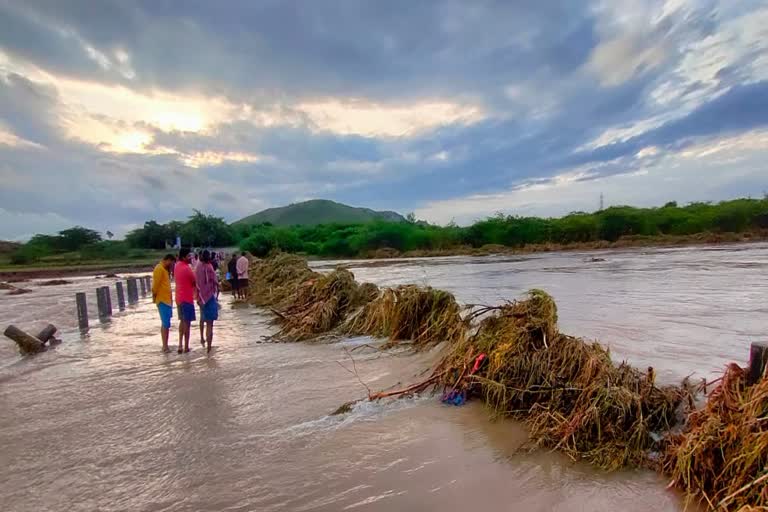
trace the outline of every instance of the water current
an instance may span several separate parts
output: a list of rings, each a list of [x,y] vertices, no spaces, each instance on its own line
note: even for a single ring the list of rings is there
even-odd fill
[[[104,323],[94,320],[85,336],[76,329],[74,292],[86,291],[95,312],[95,287],[114,284],[115,279],[80,278],[59,287],[42,287],[36,282],[20,283],[34,292],[19,296],[0,295],[0,325],[12,324],[33,331],[50,321],[60,327],[63,344],[37,356],[22,358],[8,339],[0,343],[0,505],[7,511],[390,511],[458,510],[561,511],[682,511],[683,501],[658,474],[636,470],[605,473],[556,453],[519,451],[527,436],[521,426],[511,421],[491,422],[481,406],[445,407],[429,397],[360,405],[344,416],[328,415],[342,403],[366,395],[354,372],[347,351],[373,340],[357,337],[330,344],[280,344],[264,342],[273,329],[268,313],[224,299],[213,352],[209,357],[198,346],[189,355],[160,354],[157,314],[147,298]],[[325,271],[342,262],[361,280],[383,284],[418,283],[448,289],[463,303],[499,303],[535,286],[550,291],[558,303],[561,331],[599,340],[611,347],[613,357],[642,367],[653,365],[664,380],[677,380],[689,374],[712,376],[731,359],[744,363],[750,342],[767,338],[768,244],[479,258],[461,257],[390,261],[318,262],[314,266]],[[354,352],[357,375],[373,390],[416,380],[438,354],[380,353],[363,346]]]

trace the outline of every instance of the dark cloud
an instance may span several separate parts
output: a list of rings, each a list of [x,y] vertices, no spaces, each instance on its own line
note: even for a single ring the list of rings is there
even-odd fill
[[[595,42],[590,11],[585,4],[567,1],[465,2],[457,0],[412,2],[403,0],[388,2],[348,0],[333,3],[263,0],[237,0],[222,4],[203,1],[185,2],[182,10],[173,2],[141,2],[64,0],[55,2],[34,0],[12,9],[7,5],[1,16],[16,29],[0,33],[0,43],[10,51],[66,74],[101,75],[104,80],[123,81],[119,75],[106,73],[88,59],[79,41],[59,35],[68,30],[106,55],[119,48],[128,52],[138,79],[136,86],[176,89],[200,88],[243,98],[253,89],[269,89],[293,96],[351,94],[382,99],[475,93],[530,75],[530,66],[540,65],[543,73],[563,73],[580,66]]]
[[[211,198],[217,201],[226,202],[234,202],[239,201],[237,197],[229,192],[219,191],[211,194]]]
[[[98,66],[95,61],[88,59],[87,55],[75,38],[59,31],[52,30],[50,26],[38,18],[22,12],[15,6],[10,3],[0,2],[0,43],[4,50],[26,60],[44,63],[51,71],[84,76],[91,76],[98,75]]]
[[[168,185],[165,181],[158,177],[150,175],[142,175],[141,180],[146,184],[149,189],[157,191],[164,191],[168,189]]]
[[[645,147],[654,146],[670,149],[682,149],[691,137],[698,137],[738,133],[768,126],[768,104],[765,100],[768,96],[768,82],[763,81],[752,84],[734,87],[715,99],[702,105],[687,115],[623,142],[607,145],[593,150],[579,153],[563,161],[559,165],[577,165],[590,162],[603,162],[634,154]]]
[[[374,138],[355,135],[335,135],[328,132],[314,133],[308,126],[296,127],[285,126],[267,127],[257,127],[247,122],[236,122],[219,125],[213,134],[201,134],[189,132],[165,132],[153,129],[153,140],[149,147],[154,148],[170,147],[187,154],[205,151],[240,152],[244,151],[281,160],[288,160],[302,165],[313,164],[317,165],[336,160],[377,161],[384,156],[381,151],[382,142]]]
[[[56,116],[54,112],[58,99],[55,89],[34,82],[18,74],[12,73],[4,77],[0,76],[0,121],[11,127],[18,136],[33,142],[47,145],[57,138],[57,129],[54,125]]]
[[[762,81],[753,84],[736,86],[717,98],[704,104],[687,116],[651,131],[637,139],[652,144],[666,144],[685,137],[709,135],[744,131],[768,125],[768,81]]]
[[[89,220],[124,225],[186,216],[193,207],[234,219],[268,204],[275,205],[309,197],[327,197],[379,208],[411,210],[424,202],[503,190],[521,183],[546,183],[552,176],[578,167],[590,172],[582,180],[629,172],[652,160],[635,156],[642,148],[655,145],[663,151],[679,151],[695,138],[740,133],[765,126],[768,121],[768,84],[756,81],[767,72],[758,57],[766,51],[766,41],[741,41],[727,25],[755,7],[727,8],[713,0],[674,11],[659,20],[663,0],[639,5],[609,4],[632,22],[627,25],[593,2],[524,0],[467,2],[462,0],[312,2],[277,0],[186,1],[60,0],[0,1],[0,128],[48,149],[0,146],[0,170],[11,179],[0,191],[1,208],[31,214],[41,187],[55,191],[44,199],[46,211],[87,226]],[[198,133],[160,130],[149,121],[124,120],[67,103],[55,87],[39,78],[51,75],[116,86],[147,95],[159,93],[221,95],[259,111],[278,112],[278,121],[265,126],[242,120],[227,120]],[[401,137],[338,134],[298,109],[298,102],[323,97],[401,107],[418,100],[477,105],[485,112],[478,122],[448,124]],[[62,122],[73,111],[117,130],[148,132],[152,154],[117,154],[64,136]],[[665,124],[595,148],[593,142],[609,130],[637,125],[651,119],[666,119]],[[194,169],[184,163],[201,154],[220,155]],[[252,161],[227,160],[227,154],[252,156]],[[657,92],[665,87],[676,93],[661,101]],[[604,63],[595,63],[596,54],[607,55]],[[696,49],[703,39],[714,46]]]
[[[705,103],[686,116],[623,142],[611,144],[591,150],[576,151],[577,147],[594,137],[598,132],[587,128],[580,133],[577,124],[570,130],[547,131],[503,146],[494,150],[482,144],[491,138],[482,132],[503,133],[507,130],[505,124],[477,127],[478,133],[464,134],[464,141],[471,145],[477,139],[479,147],[472,158],[444,169],[436,166],[428,173],[409,172],[404,174],[397,180],[387,179],[391,186],[375,188],[364,186],[350,190],[343,195],[346,200],[355,197],[368,201],[398,201],[402,204],[412,204],[414,199],[427,196],[434,199],[441,199],[481,192],[487,193],[506,189],[517,180],[535,184],[539,176],[550,176],[556,170],[592,165],[589,176],[580,179],[587,180],[635,171],[640,165],[650,165],[650,160],[636,160],[635,154],[645,147],[656,146],[665,151],[677,151],[690,144],[692,138],[738,133],[768,126],[768,81],[736,87],[710,102]],[[494,169],[495,172],[475,172],[476,169]]]

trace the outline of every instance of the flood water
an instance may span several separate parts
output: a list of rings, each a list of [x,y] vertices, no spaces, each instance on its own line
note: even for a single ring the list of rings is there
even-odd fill
[[[36,357],[20,358],[9,339],[0,345],[0,503],[7,511],[338,511],[508,510],[513,511],[682,511],[682,500],[659,475],[644,471],[604,473],[555,453],[518,451],[527,435],[515,422],[490,422],[481,406],[448,407],[428,397],[356,406],[349,415],[329,416],[340,404],[366,395],[352,368],[348,351],[372,340],[357,337],[332,344],[279,344],[262,342],[273,331],[266,313],[225,300],[217,328],[214,353],[208,357],[193,340],[193,353],[161,355],[155,310],[146,298],[103,325],[94,319],[85,337],[76,330],[74,292],[86,291],[95,302],[95,287],[114,283],[114,279],[73,278],[73,284],[47,288],[23,282],[33,293],[12,298],[0,291],[0,320],[32,331],[50,321],[62,329],[63,344]],[[358,278],[383,284],[420,283],[451,290],[464,303],[499,303],[535,286],[550,291],[558,301],[561,330],[610,344],[614,357],[642,366],[653,365],[665,379],[675,380],[691,373],[708,376],[731,360],[746,362],[749,341],[765,339],[768,329],[768,244],[740,246],[594,253],[544,254],[524,257],[450,258],[380,262],[347,262]],[[363,346],[353,352],[357,374],[372,390],[415,380],[433,362],[437,354],[379,353]],[[330,269],[336,262],[322,262],[316,267]]]

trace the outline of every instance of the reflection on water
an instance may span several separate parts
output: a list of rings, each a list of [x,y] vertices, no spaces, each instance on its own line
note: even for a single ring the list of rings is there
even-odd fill
[[[6,511],[154,510],[159,511],[214,510],[468,510],[681,510],[680,498],[657,475],[639,470],[606,474],[555,453],[519,453],[526,434],[515,422],[491,422],[477,403],[458,408],[442,406],[429,397],[373,404],[363,402],[345,416],[328,416],[340,403],[364,396],[362,385],[338,363],[350,365],[344,347],[371,341],[363,337],[336,344],[262,344],[262,338],[273,330],[265,313],[226,301],[216,330],[217,348],[209,358],[199,347],[189,355],[160,354],[156,314],[147,299],[81,337],[75,329],[74,292],[94,290],[105,281],[82,277],[72,285],[34,290],[33,294],[15,297],[0,296],[0,320],[30,329],[50,321],[62,327],[64,344],[32,358],[19,358],[9,341],[0,345],[0,501]],[[541,255],[523,258],[446,258],[374,267],[353,263],[357,277],[382,283],[423,282],[454,291],[464,302],[499,302],[533,286],[550,290],[558,301],[564,330],[610,342],[615,355],[662,369],[670,379],[695,371],[704,375],[731,359],[744,360],[749,339],[765,336],[766,245],[716,251],[699,249],[603,253],[606,262],[586,263],[587,254]],[[374,389],[414,380],[438,354],[379,353],[365,348],[354,352],[359,376]]]

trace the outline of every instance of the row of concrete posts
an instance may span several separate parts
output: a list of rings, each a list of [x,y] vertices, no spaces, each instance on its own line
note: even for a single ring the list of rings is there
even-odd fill
[[[140,277],[131,277],[127,279],[125,289],[121,280],[115,283],[117,302],[117,306],[121,312],[126,308],[126,297],[128,306],[138,303],[140,296],[146,296],[151,290],[151,276],[142,276]],[[99,320],[104,321],[111,317],[113,310],[111,290],[109,286],[103,286],[96,289],[96,300]],[[77,292],[76,297],[77,311],[79,327],[83,330],[88,329],[89,325],[89,319],[86,292]]]

